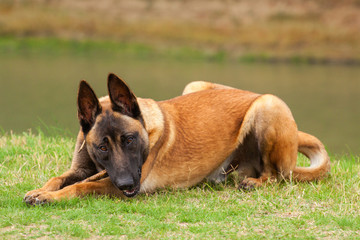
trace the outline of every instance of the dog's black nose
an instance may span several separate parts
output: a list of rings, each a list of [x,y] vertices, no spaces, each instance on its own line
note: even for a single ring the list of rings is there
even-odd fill
[[[126,178],[119,178],[114,181],[114,185],[121,190],[129,190],[133,188],[134,188],[134,182],[132,178],[130,177]]]

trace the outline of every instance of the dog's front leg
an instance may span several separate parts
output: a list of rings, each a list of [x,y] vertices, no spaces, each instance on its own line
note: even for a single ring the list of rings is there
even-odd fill
[[[26,201],[27,204],[34,205],[40,205],[45,203],[49,203],[60,200],[65,199],[70,199],[78,197],[83,197],[87,195],[101,195],[112,196],[122,198],[124,198],[122,191],[115,187],[112,183],[109,177],[96,181],[92,182],[83,182],[76,184],[70,185],[61,189],[57,191],[45,191],[34,194]]]
[[[56,191],[74,183],[83,180],[88,177],[95,174],[97,171],[96,167],[89,155],[86,148],[82,145],[83,141],[83,134],[79,133],[73,157],[71,168],[60,176],[51,178],[46,182],[44,186],[38,189],[30,191],[25,194],[24,201],[27,202],[31,199],[33,195],[37,195],[42,192]]]
[[[75,169],[71,169],[66,172],[60,176],[51,178],[43,187],[27,192],[24,197],[24,201],[29,204],[32,200],[32,199],[41,194],[47,192],[54,192],[64,188],[64,187],[68,186],[72,186],[73,183],[80,181],[91,175],[93,175],[93,171],[92,173],[88,174],[89,171],[85,169],[79,169],[73,170]]]

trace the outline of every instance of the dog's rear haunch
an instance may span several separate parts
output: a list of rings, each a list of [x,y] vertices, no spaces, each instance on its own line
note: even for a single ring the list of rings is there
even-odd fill
[[[225,86],[206,82],[194,82],[187,85],[182,96],[165,101],[157,102],[151,99],[136,98],[126,83],[114,74],[108,76],[108,86],[109,96],[98,99],[92,89],[85,81],[81,81],[78,93],[78,116],[81,127],[78,137],[70,170],[58,177],[51,178],[42,188],[28,192],[24,199],[26,203],[33,205],[92,194],[122,197],[133,197],[139,193],[153,192],[157,189],[166,187],[185,188],[196,184],[205,179],[216,182],[222,182],[231,171],[237,171],[242,179],[238,186],[245,189],[261,186],[265,182],[270,182],[275,179],[290,179],[301,181],[312,181],[326,176],[330,169],[330,160],[322,143],[316,138],[298,130],[290,110],[284,102],[275,96],[267,94],[262,95]],[[310,158],[311,163],[310,167],[296,167],[298,151]]]

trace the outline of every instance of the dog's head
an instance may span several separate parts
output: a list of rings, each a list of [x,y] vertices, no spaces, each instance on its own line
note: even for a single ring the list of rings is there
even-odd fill
[[[123,191],[124,195],[128,197],[132,197],[136,195],[140,188],[140,183],[142,166],[148,155],[149,142],[147,133],[145,129],[144,123],[138,103],[136,98],[125,82],[113,74],[109,74],[108,79],[108,88],[110,101],[105,102],[101,104],[90,86],[84,81],[80,82],[78,97],[78,116],[83,133],[85,137],[87,150],[91,158],[96,161],[104,167],[109,175],[112,182],[116,187]]]

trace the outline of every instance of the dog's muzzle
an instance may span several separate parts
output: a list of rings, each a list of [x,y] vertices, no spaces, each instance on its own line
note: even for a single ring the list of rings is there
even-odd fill
[[[134,197],[139,193],[140,187],[141,172],[141,168],[138,169],[139,183],[134,187],[132,187],[133,185],[129,188],[130,187],[126,187],[129,189],[126,189],[122,190],[124,195],[129,198]]]

